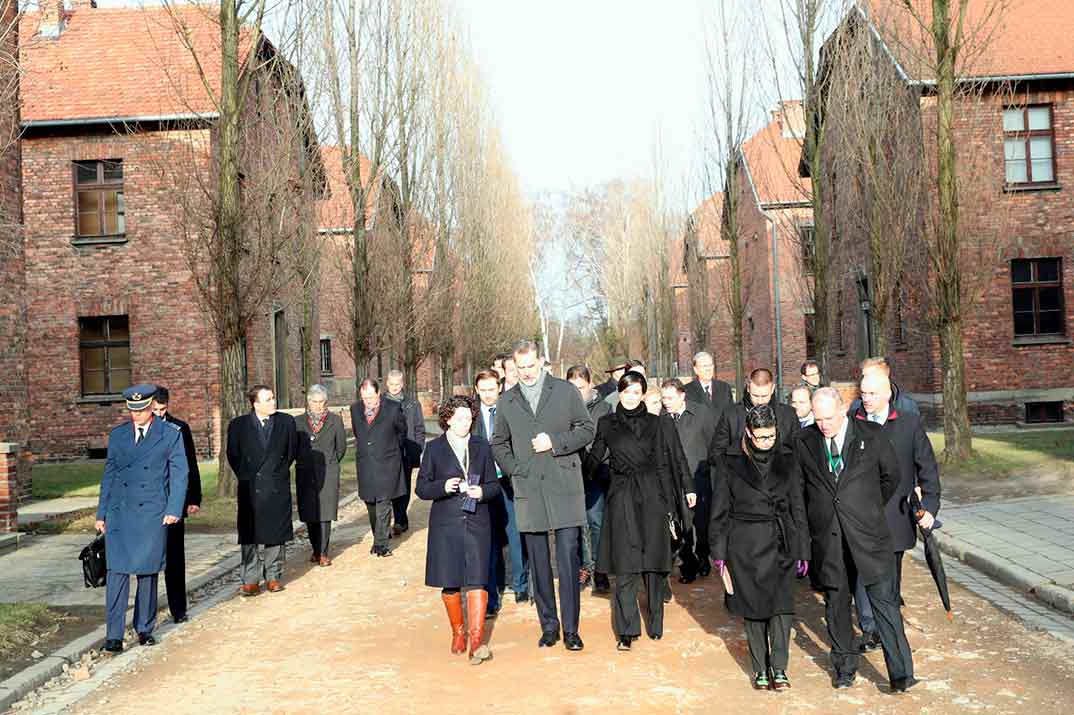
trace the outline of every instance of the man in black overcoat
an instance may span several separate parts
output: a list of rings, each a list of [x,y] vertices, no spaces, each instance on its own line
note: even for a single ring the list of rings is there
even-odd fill
[[[627,370],[629,360],[623,357],[613,359],[608,370],[605,371],[608,376],[608,379],[592,388],[598,395],[601,400],[618,391],[618,381]]]
[[[366,378],[359,387],[360,400],[349,406],[356,443],[359,496],[366,504],[374,540],[370,552],[380,557],[390,556],[389,531],[393,513],[392,500],[409,492],[403,470],[402,445],[407,435],[407,422],[399,403],[381,398],[379,382]]]
[[[709,352],[698,352],[693,359],[693,367],[695,379],[685,385],[685,393],[688,400],[708,407],[713,411],[714,419],[719,417],[723,410],[733,403],[732,390],[730,385],[726,382],[715,378],[715,368],[714,359]]]
[[[237,514],[238,540],[241,546],[241,591],[244,596],[254,596],[260,592],[260,581],[264,578],[268,592],[283,591],[281,580],[286,553],[286,542],[293,538],[290,469],[297,455],[298,443],[293,417],[276,412],[276,400],[272,389],[265,385],[255,385],[246,393],[252,408],[250,413],[232,419],[227,430],[227,459],[238,481],[238,509]]]
[[[520,381],[500,398],[491,446],[495,460],[513,486],[518,527],[524,538],[530,559],[533,595],[542,627],[539,647],[551,647],[559,641],[561,623],[557,615],[549,543],[549,532],[554,531],[560,590],[560,606],[564,645],[569,650],[577,651],[584,647],[578,632],[580,609],[580,586],[579,581],[581,528],[587,524],[580,451],[594,440],[595,426],[576,388],[571,384],[546,373],[539,362],[537,346],[531,341],[523,340],[514,345],[514,359]]]
[[[850,414],[852,418],[879,424],[892,444],[899,467],[899,480],[894,493],[887,502],[885,513],[892,539],[895,561],[895,594],[897,603],[901,600],[902,563],[904,552],[916,544],[916,527],[931,528],[940,504],[940,487],[939,470],[935,455],[918,414],[899,412],[892,404],[892,387],[888,378],[880,372],[871,372],[863,377],[860,384],[861,406]],[[871,606],[860,578],[855,595],[858,610],[864,650],[873,650],[880,645]],[[920,500],[924,513],[920,518],[915,515],[910,498],[916,487],[920,492]]]
[[[742,440],[745,433],[745,421],[747,411],[756,405],[770,404],[776,413],[777,421],[777,430],[780,448],[793,449],[795,437],[799,430],[799,423],[796,413],[790,406],[772,401],[775,385],[771,371],[765,368],[759,368],[751,371],[745,392],[740,403],[730,405],[717,415],[716,425],[709,451],[709,459],[714,468],[718,466],[725,455],[742,455]]]
[[[691,583],[698,575],[707,576],[710,571],[709,524],[711,516],[713,485],[712,478],[712,466],[709,461],[709,450],[715,430],[715,420],[712,410],[700,403],[687,399],[685,386],[679,379],[665,380],[661,386],[664,409],[674,422],[687,464],[688,473],[692,480],[687,488],[697,494],[692,518],[693,530],[687,532],[680,555],[682,562],[680,569],[680,583]]]
[[[831,657],[835,672],[835,688],[852,686],[860,658],[853,634],[850,599],[859,575],[872,602],[892,691],[904,691],[914,683],[912,658],[894,591],[894,561],[892,557],[891,537],[884,515],[885,505],[897,486],[899,468],[891,444],[879,425],[847,418],[847,408],[837,390],[827,387],[815,391],[812,401],[816,424],[801,431],[796,440],[795,453],[801,467],[803,495],[812,542],[811,565],[817,585],[825,592],[826,620],[832,645]]]
[[[190,427],[186,422],[175,417],[169,411],[170,394],[167,388],[158,385],[153,398],[153,413],[162,421],[174,424],[180,431],[188,466],[187,487],[183,511],[178,522],[167,527],[165,579],[166,592],[170,612],[175,623],[188,621],[187,606],[185,568],[185,517],[194,515],[199,511],[202,498],[200,474],[195,447]]]

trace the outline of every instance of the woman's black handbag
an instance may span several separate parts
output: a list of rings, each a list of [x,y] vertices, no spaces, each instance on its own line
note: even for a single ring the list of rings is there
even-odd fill
[[[105,536],[103,532],[81,551],[79,558],[82,562],[83,574],[86,588],[97,588],[105,585],[107,569],[105,542]]]

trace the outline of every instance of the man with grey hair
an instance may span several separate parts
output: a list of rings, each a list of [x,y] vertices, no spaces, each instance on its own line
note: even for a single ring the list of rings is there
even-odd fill
[[[413,469],[420,467],[425,441],[425,428],[423,411],[419,402],[404,392],[405,382],[404,372],[397,370],[392,370],[387,374],[385,398],[399,404],[406,420],[407,432],[401,447],[403,474],[406,487],[406,493],[393,499],[392,505],[394,524],[392,528],[392,536],[398,536],[407,531],[409,527],[407,511],[411,495]]]
[[[519,340],[513,347],[514,362],[520,381],[500,398],[491,444],[493,455],[505,478],[510,479],[514,491],[517,522],[530,558],[532,590],[542,629],[539,647],[553,647],[560,639],[561,622],[557,615],[548,531],[554,532],[560,591],[560,606],[564,644],[569,651],[581,650],[584,644],[578,634],[580,610],[580,586],[579,581],[581,528],[587,524],[580,452],[594,440],[595,426],[577,389],[570,383],[546,373],[539,362],[537,346],[530,340]]]
[[[693,360],[694,380],[685,385],[686,399],[692,402],[707,407],[712,411],[714,419],[718,419],[723,410],[733,402],[731,386],[726,382],[715,378],[715,366],[713,357],[710,353],[702,351],[695,354]]]
[[[850,600],[859,577],[870,600],[893,692],[905,691],[914,684],[913,661],[894,590],[894,561],[891,535],[885,516],[885,506],[895,491],[899,477],[898,463],[891,444],[880,425],[868,421],[848,419],[846,406],[839,392],[828,386],[814,392],[812,402],[815,424],[799,432],[794,446],[802,477],[802,487],[812,545],[811,568],[814,583],[824,594],[832,663],[835,671],[834,688],[851,687],[861,657],[854,641]]]

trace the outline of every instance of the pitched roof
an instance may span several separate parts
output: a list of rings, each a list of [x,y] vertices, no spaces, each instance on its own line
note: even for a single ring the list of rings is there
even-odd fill
[[[809,178],[799,178],[799,166],[802,150],[803,119],[801,102],[788,100],[771,113],[771,121],[743,144],[742,151],[746,170],[761,208],[774,204],[809,202],[811,188]]]
[[[85,120],[130,117],[166,117],[217,112],[204,85],[191,51],[179,37],[183,30],[202,67],[208,84],[216,93],[220,85],[221,59],[218,4],[178,4],[166,7],[127,8],[93,8],[86,5],[65,13],[67,20],[62,32],[54,40],[39,35],[41,13],[26,13],[20,25],[20,61],[24,74],[21,88],[23,121]],[[239,56],[245,56],[250,46],[250,33],[246,32]]]
[[[963,25],[965,42],[959,75],[977,78],[991,77],[1000,78],[1074,73],[1074,8],[1069,0],[1020,0],[1016,3],[997,0],[969,0]],[[931,0],[913,0],[913,13],[906,8],[903,0],[860,0],[853,11],[867,15],[907,79],[927,83],[933,81],[934,52],[929,34],[923,26],[932,23]],[[957,8],[952,8],[952,15],[957,16]]]

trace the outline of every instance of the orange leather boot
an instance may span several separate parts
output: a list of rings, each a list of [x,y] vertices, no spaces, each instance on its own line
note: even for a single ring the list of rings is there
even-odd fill
[[[491,658],[492,654],[488,646],[482,642],[484,637],[484,630],[488,600],[488,592],[480,588],[467,591],[467,603],[470,645],[470,665],[479,665],[484,661]]]
[[[443,593],[442,598],[445,605],[452,631],[451,654],[461,654],[467,651],[467,636],[463,621],[462,600],[461,593],[456,592],[451,594]]]

